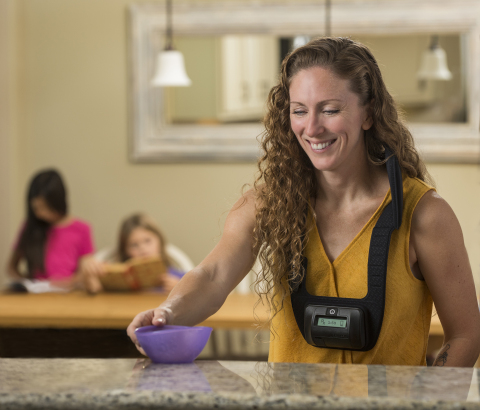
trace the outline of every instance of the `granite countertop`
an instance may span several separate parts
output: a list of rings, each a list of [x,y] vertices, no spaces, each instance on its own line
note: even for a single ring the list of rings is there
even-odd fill
[[[234,409],[365,409],[480,409],[478,369],[457,368],[312,364],[272,364],[263,362],[201,361],[184,365],[166,365],[154,364],[148,359],[0,359],[0,410],[29,409],[143,409],[165,408],[180,409],[192,408],[197,409],[225,408]]]

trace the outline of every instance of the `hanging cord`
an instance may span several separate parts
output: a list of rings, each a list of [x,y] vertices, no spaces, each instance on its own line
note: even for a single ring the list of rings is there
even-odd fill
[[[326,37],[330,37],[331,35],[331,0],[326,0],[325,5],[325,35]]]
[[[431,43],[429,47],[430,50],[434,50],[438,48],[439,48],[439,36],[437,35],[433,35],[431,38]]]
[[[166,43],[165,50],[173,50],[173,34],[172,13],[172,0],[166,0],[166,22],[167,20],[166,29]]]

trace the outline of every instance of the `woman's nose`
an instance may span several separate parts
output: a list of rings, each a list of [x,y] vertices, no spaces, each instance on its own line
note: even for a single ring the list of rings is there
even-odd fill
[[[307,120],[307,122],[305,128],[305,133],[308,137],[312,137],[312,138],[322,134],[325,132],[325,128],[321,120],[321,119],[314,115],[311,115]]]

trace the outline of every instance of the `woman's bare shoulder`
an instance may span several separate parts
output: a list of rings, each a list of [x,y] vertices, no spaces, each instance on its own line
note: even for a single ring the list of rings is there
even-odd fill
[[[249,230],[252,229],[255,223],[257,197],[256,193],[254,189],[250,189],[241,194],[241,196],[235,203],[231,209],[227,217],[225,228],[234,227],[238,230],[240,226]]]
[[[451,229],[455,230],[459,228],[459,224],[456,216],[453,210],[445,199],[439,195],[436,191],[432,190],[425,193],[418,203],[413,214],[412,223],[412,233],[416,233],[422,235],[426,235],[434,237],[438,234],[442,234]]]
[[[461,271],[470,272],[461,226],[453,210],[444,198],[434,191],[429,191],[420,200],[413,214],[410,239],[418,261],[421,272],[430,288],[434,281],[443,280],[458,268],[463,267]]]
[[[242,193],[242,195],[233,206],[231,211],[239,210],[244,207],[245,211],[254,213],[261,203],[262,199],[261,199],[264,188],[263,184],[249,189]]]

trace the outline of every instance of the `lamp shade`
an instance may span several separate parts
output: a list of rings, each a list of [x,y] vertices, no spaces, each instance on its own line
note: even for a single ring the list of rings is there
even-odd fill
[[[154,86],[191,86],[191,81],[186,72],[184,64],[184,59],[182,53],[176,50],[165,50],[158,54],[156,70],[154,77],[150,83]]]
[[[310,37],[309,36],[305,36],[301,35],[299,36],[295,36],[293,39],[293,49],[295,49],[305,45],[306,44],[310,41]]]
[[[423,54],[422,61],[420,69],[417,74],[417,78],[421,80],[433,79],[436,80],[450,80],[452,77],[452,75],[448,68],[447,64],[446,55],[445,51],[441,47],[437,46],[427,49]]]

